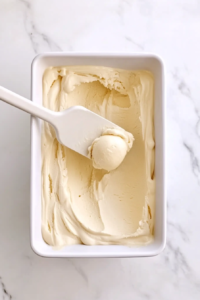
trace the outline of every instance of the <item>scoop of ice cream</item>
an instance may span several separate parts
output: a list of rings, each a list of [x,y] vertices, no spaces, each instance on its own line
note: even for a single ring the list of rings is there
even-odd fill
[[[92,159],[94,168],[99,169],[104,169],[110,172],[115,169],[121,164],[125,157],[132,147],[134,139],[133,135],[125,130],[115,129],[106,129],[100,137],[94,140],[92,144],[87,151],[89,151],[88,158]]]

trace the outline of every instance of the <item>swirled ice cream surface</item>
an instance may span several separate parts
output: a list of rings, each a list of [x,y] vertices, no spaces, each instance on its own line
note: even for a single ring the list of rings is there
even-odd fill
[[[153,76],[150,72],[142,70],[136,71],[123,70],[99,66],[67,66],[63,67],[51,67],[46,70],[43,77],[43,105],[54,111],[62,111],[74,105],[81,105],[118,125],[135,137],[133,145],[125,154],[115,155],[114,165],[118,166],[113,169],[112,165],[105,169],[97,168],[100,160],[98,147],[96,151],[96,160],[89,159],[60,144],[57,140],[54,130],[48,123],[44,122],[42,136],[42,235],[46,243],[58,248],[68,245],[76,244],[97,245],[119,244],[132,246],[149,244],[153,239],[155,192],[154,163],[154,150],[155,146],[154,135],[154,81]],[[117,158],[120,163],[119,167],[116,163]],[[94,146],[90,150],[94,151]]]

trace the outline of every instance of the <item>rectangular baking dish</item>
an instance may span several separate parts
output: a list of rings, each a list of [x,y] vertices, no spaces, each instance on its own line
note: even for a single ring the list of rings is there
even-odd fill
[[[165,184],[165,112],[164,89],[164,68],[161,59],[155,55],[147,54],[97,54],[65,53],[49,53],[47,54],[41,54],[35,57],[32,63],[32,80],[31,91],[32,101],[42,105],[42,80],[45,69],[51,66],[80,65],[88,65],[103,66],[133,70],[143,69],[151,71],[154,75],[155,79],[155,114],[154,118],[155,126],[155,138],[156,142],[155,161],[156,192],[155,211],[155,220],[154,241],[147,246],[133,247],[115,245],[101,246],[95,246],[77,245],[67,246],[60,250],[55,250],[44,242],[41,232],[41,139],[41,129],[42,121],[35,117],[31,116],[31,181],[30,232],[32,249],[39,255],[46,257],[134,257],[153,256],[159,254],[164,248],[166,240],[166,207]]]

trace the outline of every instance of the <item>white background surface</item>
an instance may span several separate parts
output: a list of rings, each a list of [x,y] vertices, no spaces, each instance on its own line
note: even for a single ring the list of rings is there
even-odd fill
[[[114,299],[133,300],[157,299],[162,300],[180,299],[200,299],[200,172],[200,58],[200,2],[196,0],[109,0],[26,0],[0,0],[0,85],[30,98],[30,65],[33,58],[38,52],[51,51],[142,52],[154,52],[162,57],[166,65],[167,103],[166,107],[167,119],[167,161],[168,223],[167,246],[162,254],[153,258],[123,259],[47,259],[36,256],[30,248],[29,237],[29,183],[30,161],[30,124],[28,115],[0,101],[0,299],[33,300],[72,300],[87,299],[110,300]]]

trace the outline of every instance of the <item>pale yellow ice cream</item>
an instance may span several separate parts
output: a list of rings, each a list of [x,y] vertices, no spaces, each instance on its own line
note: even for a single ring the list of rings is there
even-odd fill
[[[132,134],[127,132],[123,130],[115,129],[105,129],[100,137],[95,139],[92,144],[89,148],[89,152],[88,156],[93,162],[93,167],[97,169],[103,169],[109,171],[111,171],[115,169],[121,164],[124,159],[126,155],[130,150],[133,144],[134,138]]]
[[[133,245],[144,245],[149,243],[153,240],[155,188],[154,167],[154,126],[153,122],[154,114],[154,83],[152,74],[146,71],[128,71],[103,67],[87,66],[72,66],[66,67],[49,68],[45,72],[43,80],[43,102],[44,106],[54,111],[61,111],[75,105],[81,105],[106,118],[124,129],[126,133],[132,133],[123,137],[118,134],[111,134],[105,131],[98,139],[94,141],[89,150],[92,159],[89,159],[58,143],[54,130],[48,123],[44,123],[42,139],[42,232],[44,240],[50,245],[60,247],[71,244],[102,245],[110,244]],[[136,140],[133,142],[132,134]]]

